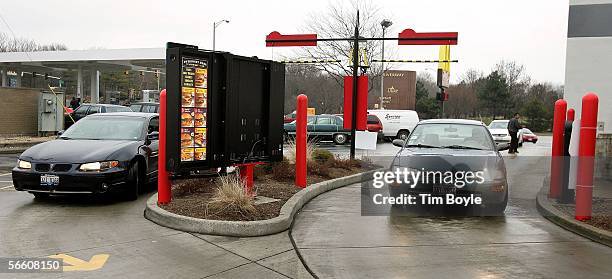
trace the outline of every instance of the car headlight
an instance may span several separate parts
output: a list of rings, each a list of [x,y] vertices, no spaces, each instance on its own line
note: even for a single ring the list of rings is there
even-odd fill
[[[84,171],[99,171],[106,170],[111,168],[116,167],[120,164],[119,163],[118,161],[104,161],[100,162],[95,162],[82,164],[79,168],[79,170]]]
[[[31,169],[31,163],[27,161],[19,160],[18,161],[18,168],[23,169]]]

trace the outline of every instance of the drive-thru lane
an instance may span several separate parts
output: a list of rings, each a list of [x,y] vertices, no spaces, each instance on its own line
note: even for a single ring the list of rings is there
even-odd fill
[[[612,256],[612,249],[581,237],[556,226],[539,215],[534,200],[549,167],[547,155],[550,149],[550,137],[542,137],[538,144],[525,143],[518,157],[506,157],[510,188],[510,202],[505,217],[451,217],[443,218],[375,217],[360,216],[360,185],[358,184],[323,194],[306,205],[297,218],[291,233],[302,256],[309,268],[321,278],[538,278],[610,278],[612,270],[609,260]]]

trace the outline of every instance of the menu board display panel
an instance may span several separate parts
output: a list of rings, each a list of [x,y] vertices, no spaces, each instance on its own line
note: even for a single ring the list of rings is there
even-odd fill
[[[208,64],[207,59],[183,56],[181,62],[181,110],[180,122],[181,134],[181,147],[180,158],[181,162],[203,161],[206,160],[206,153],[207,143],[206,139],[207,123],[207,105]]]

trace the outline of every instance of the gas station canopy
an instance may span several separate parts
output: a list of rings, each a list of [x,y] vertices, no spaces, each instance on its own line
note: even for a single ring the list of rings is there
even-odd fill
[[[91,102],[96,103],[99,98],[99,79],[101,71],[154,71],[165,72],[165,48],[137,48],[133,49],[104,49],[82,50],[50,51],[24,52],[10,52],[0,53],[0,70],[2,70],[2,86],[8,87],[8,73],[16,73],[14,86],[21,87],[21,78],[25,72],[41,74],[52,72],[77,72],[77,96],[81,96],[83,90],[82,86],[83,72],[88,71],[91,79]]]

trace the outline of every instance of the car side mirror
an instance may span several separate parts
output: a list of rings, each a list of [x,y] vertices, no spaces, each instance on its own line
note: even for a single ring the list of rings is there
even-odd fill
[[[405,141],[401,139],[396,139],[392,141],[392,144],[395,146],[400,147],[404,147],[405,143]]]
[[[61,130],[57,132],[57,135],[58,137],[62,135],[65,131],[66,130]]]
[[[498,151],[502,151],[509,150],[510,148],[510,144],[506,143],[498,143],[497,142],[496,147]]]
[[[159,132],[155,131],[152,132],[147,135],[147,140],[150,142],[155,140],[159,140]]]

